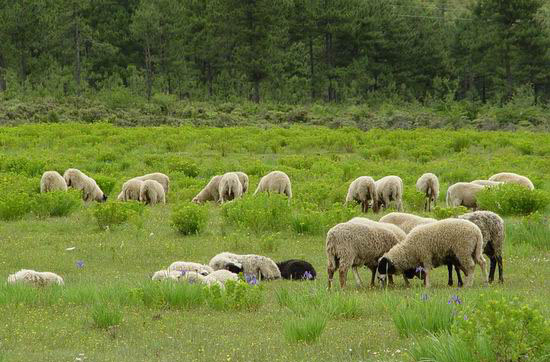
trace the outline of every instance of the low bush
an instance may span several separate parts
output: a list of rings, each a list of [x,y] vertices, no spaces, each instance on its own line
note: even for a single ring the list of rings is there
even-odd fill
[[[116,181],[117,180],[111,177],[99,175],[94,175],[93,178],[96,182],[105,195],[109,195],[112,191],[114,188]]]
[[[108,201],[108,202],[95,204],[92,210],[92,213],[99,226],[102,230],[111,229],[119,225],[127,222],[134,218],[139,218],[143,214],[145,207],[144,205],[137,202],[123,202]]]
[[[30,212],[33,203],[31,197],[26,193],[20,192],[14,193],[3,194],[0,198],[0,220],[9,221],[21,219],[25,215]]]
[[[456,217],[459,216],[468,212],[467,208],[463,206],[453,207],[442,207],[436,206],[434,209],[434,217],[439,220]]]
[[[476,195],[477,199],[477,203],[480,208],[485,210],[489,210],[503,216],[516,215],[527,215],[537,211],[542,211],[550,204],[550,197],[546,192],[539,190],[529,190],[517,184],[503,184],[495,187],[485,188]]]
[[[183,203],[173,210],[171,220],[173,226],[176,230],[184,235],[198,234],[203,230],[207,223],[208,219],[208,213],[207,209],[199,205],[192,203]]]
[[[34,199],[31,208],[33,213],[39,217],[59,217],[68,215],[77,209],[81,204],[81,199],[80,192],[70,188],[68,191],[56,191],[38,194]]]
[[[255,311],[259,309],[263,303],[263,288],[256,279],[255,277],[250,277],[245,280],[240,280],[236,282],[230,280],[225,283],[225,290],[216,285],[214,285],[206,289],[207,293],[207,304],[212,308],[218,310],[240,310]]]

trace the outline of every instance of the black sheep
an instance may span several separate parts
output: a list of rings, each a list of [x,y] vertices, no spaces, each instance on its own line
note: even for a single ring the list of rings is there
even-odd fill
[[[303,260],[292,259],[276,263],[281,273],[282,278],[286,279],[297,280],[314,280],[316,277],[316,272],[314,268],[311,264]]]

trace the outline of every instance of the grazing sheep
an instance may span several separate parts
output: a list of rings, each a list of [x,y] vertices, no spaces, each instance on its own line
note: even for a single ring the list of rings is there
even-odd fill
[[[58,190],[63,191],[67,191],[67,185],[64,178],[56,171],[47,171],[42,174],[40,185],[40,192],[43,193]]]
[[[345,204],[353,200],[354,200],[361,204],[362,212],[368,213],[369,201],[372,201],[373,209],[374,212],[378,212],[378,201],[375,183],[372,177],[366,176],[361,176],[356,179],[350,184],[346,198]]]
[[[480,185],[485,187],[489,187],[496,186],[503,184],[503,182],[492,181],[486,180],[476,180],[469,182],[472,184]]]
[[[131,200],[140,201],[140,192],[141,188],[144,183],[143,181],[136,179],[130,179],[123,184],[121,193],[118,195],[117,200],[122,201],[127,201]]]
[[[403,273],[406,277],[412,278],[420,266],[423,271],[425,288],[430,286],[430,270],[439,266],[451,263],[459,266],[466,276],[466,286],[472,286],[475,264],[479,264],[482,271],[483,281],[488,282],[485,267],[485,260],[482,255],[483,243],[483,237],[479,228],[470,221],[459,219],[445,219],[434,223],[418,226],[411,231],[403,242],[394,246],[380,258],[378,265],[378,272],[383,280],[387,274]]]
[[[139,194],[139,201],[149,204],[153,205],[159,203],[165,204],[165,195],[164,190],[161,184],[154,180],[146,180],[141,184]]]
[[[391,223],[374,221],[367,218],[359,217],[355,217],[350,220],[347,222],[363,223],[368,225],[372,225],[385,228],[394,233],[400,243],[402,241],[406,238],[406,234],[402,229],[395,225]]]
[[[437,200],[439,196],[439,183],[438,179],[436,175],[432,173],[425,173],[417,180],[416,187],[417,191],[422,192],[426,197],[424,209],[427,211],[431,211],[431,203],[435,208]]]
[[[199,204],[208,201],[212,201],[219,202],[219,186],[222,176],[218,175],[212,177],[208,184],[192,199],[192,202]]]
[[[262,177],[254,194],[255,195],[260,192],[272,192],[284,194],[290,199],[292,196],[291,183],[289,178],[287,174],[283,172],[279,171],[273,171],[268,174]]]
[[[39,272],[32,270],[23,269],[13,274],[10,274],[7,279],[8,284],[14,284],[20,282],[34,285],[35,286],[45,286],[53,284],[64,285],[64,281],[63,278],[56,274],[51,272]]]
[[[152,174],[148,174],[141,176],[140,176],[133,178],[139,180],[143,181],[150,180],[154,180],[161,184],[164,190],[164,193],[167,194],[169,190],[169,187],[170,181],[168,176],[162,173],[150,173]]]
[[[481,231],[483,236],[484,246],[483,252],[490,258],[489,283],[493,283],[496,265],[498,264],[499,276],[499,282],[503,283],[503,274],[502,251],[505,235],[505,228],[503,219],[495,213],[488,211],[476,211],[459,216],[458,218],[470,221],[477,225]],[[460,275],[457,269],[457,276],[460,281]],[[452,285],[452,279],[450,279],[450,285]]]
[[[438,220],[431,218],[426,218],[411,214],[406,213],[392,212],[382,217],[379,221],[382,223],[389,223],[395,225],[407,234],[416,226],[421,225],[432,223]]]
[[[249,178],[247,174],[243,172],[237,171],[239,172],[235,172],[237,175],[242,186],[242,194],[246,193],[248,189],[249,185]]]
[[[525,187],[530,190],[534,190],[534,186],[530,179],[524,176],[518,174],[512,173],[502,172],[504,173],[499,173],[494,175],[489,178],[489,181],[498,181],[506,183],[513,183],[518,184]]]
[[[107,196],[101,190],[94,179],[86,175],[78,169],[71,168],[66,170],[63,176],[68,187],[71,187],[78,190],[82,190],[83,200],[87,202],[92,201],[96,201],[103,202],[107,200]]]
[[[198,263],[181,261],[176,261],[169,266],[167,270],[170,271],[192,271],[200,274],[204,276],[211,274],[214,270],[209,266]]]
[[[241,197],[243,192],[242,189],[242,185],[237,174],[234,172],[230,172],[224,174],[221,179],[219,185],[219,202],[222,203],[225,201],[236,199]]]
[[[386,210],[389,206],[390,201],[396,201],[396,206],[398,211],[403,211],[402,203],[403,189],[403,182],[401,178],[397,176],[385,176],[375,182],[375,186],[377,194],[378,204],[379,209],[382,204]]]
[[[470,183],[463,182],[459,182],[450,186],[447,191],[446,200],[447,206],[453,207],[462,206],[476,210],[477,206],[476,194],[480,191],[484,189],[484,186],[479,185]]]
[[[212,258],[209,263],[209,266],[216,270],[225,269],[237,274],[239,273],[250,274],[254,275],[260,279],[278,279],[282,277],[279,269],[273,260],[268,257],[250,254],[246,255],[241,255],[225,252],[217,255]]]
[[[277,263],[277,267],[278,267],[281,273],[281,277],[284,279],[297,280],[315,280],[316,276],[316,272],[313,266],[307,261],[294,259],[287,260]]]
[[[359,267],[366,266],[372,271],[371,286],[373,286],[378,263],[378,259],[399,242],[394,232],[390,231],[388,228],[366,223],[358,222],[339,223],[328,231],[326,241],[326,246],[328,281],[328,288],[331,289],[334,272],[339,269],[340,288],[344,288],[346,284],[346,279],[348,270],[351,266],[357,286],[361,286],[361,280],[358,271]],[[405,279],[406,284],[409,282]]]

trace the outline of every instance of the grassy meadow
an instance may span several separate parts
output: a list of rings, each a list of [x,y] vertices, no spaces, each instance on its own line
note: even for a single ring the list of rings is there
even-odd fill
[[[444,208],[446,188],[455,182],[485,179],[497,172],[508,171],[528,176],[544,198],[550,191],[550,137],[549,133],[430,130],[361,130],[354,128],[332,129],[312,126],[211,128],[186,126],[124,128],[102,123],[90,124],[67,123],[22,125],[0,128],[0,279],[23,268],[56,272],[65,279],[65,287],[36,288],[0,283],[0,361],[158,361],[180,360],[245,361],[408,361],[443,353],[434,360],[462,361],[519,360],[549,360],[550,330],[550,246],[549,207],[542,207],[532,215],[505,214],[507,233],[504,249],[504,285],[483,286],[477,265],[473,289],[448,287],[446,267],[434,271],[431,290],[423,289],[421,280],[414,280],[407,290],[399,276],[393,288],[357,288],[349,271],[347,290],[327,292],[326,258],[324,249],[326,230],[361,213],[359,205],[343,205],[349,183],[359,176],[398,175],[405,181],[404,211],[441,218],[456,211]],[[251,286],[241,283],[223,292],[192,285],[150,282],[150,275],[179,259],[204,263],[221,251],[266,255],[277,261],[295,258],[311,261],[318,273],[317,281],[273,281]],[[105,204],[83,204],[74,193],[49,198],[39,195],[40,175],[47,170],[62,172],[74,166],[94,178],[110,198]],[[115,200],[126,179],[152,172],[169,174],[171,183],[166,205],[147,207],[135,204],[120,205]],[[243,198],[220,206],[212,203],[196,206],[189,203],[213,175],[240,170],[250,176],[250,190]],[[273,170],[282,170],[291,177],[294,196],[290,204],[278,195],[252,197],[260,177]],[[425,171],[437,174],[441,184],[439,208],[430,214],[422,212],[423,198],[415,190],[416,179]],[[199,232],[184,235],[174,228],[172,216],[178,210],[186,221],[197,217]],[[489,338],[471,337],[477,320],[496,334]],[[479,354],[469,356],[468,340],[478,346]],[[370,281],[370,270],[361,270],[363,282]],[[383,213],[366,215],[377,220]]]

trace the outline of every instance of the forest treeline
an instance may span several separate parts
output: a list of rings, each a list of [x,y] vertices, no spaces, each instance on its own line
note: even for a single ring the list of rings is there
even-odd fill
[[[550,6],[543,0],[485,0],[465,1],[431,0],[109,0],[0,0],[0,90],[5,96],[23,94],[59,97],[89,95],[122,88],[131,94],[149,99],[156,94],[169,94],[178,99],[225,101],[279,102],[289,104],[328,102],[354,104],[375,99],[396,99],[423,103],[441,99],[464,100],[501,106],[507,103],[518,89],[530,94],[534,104],[546,104],[550,98]]]

